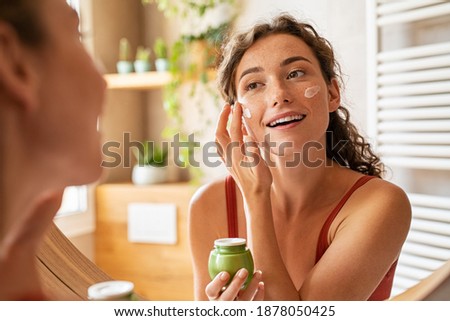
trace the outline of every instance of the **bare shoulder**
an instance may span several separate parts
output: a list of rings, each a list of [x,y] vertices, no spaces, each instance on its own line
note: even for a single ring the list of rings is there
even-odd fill
[[[322,271],[316,270],[316,280],[318,289],[321,282],[341,284],[340,290],[346,289],[350,294],[353,290],[362,297],[368,298],[398,258],[410,228],[411,214],[411,206],[405,191],[398,186],[386,180],[376,178],[370,180],[355,190],[342,208],[330,227],[328,239],[330,245],[326,252],[317,264],[321,266]],[[353,283],[356,278],[358,284]],[[357,177],[353,176],[352,181]]]
[[[399,210],[407,216],[410,216],[411,206],[407,195],[403,189],[391,182],[381,179],[373,179],[364,186],[366,189],[368,201],[367,204],[370,205],[370,204],[374,205],[379,204],[385,207],[389,207],[394,210]]]
[[[372,216],[377,219],[380,223],[387,224],[397,224],[398,228],[405,230],[409,229],[411,218],[411,206],[407,195],[403,189],[391,182],[381,179],[372,179],[358,189],[354,194],[350,200],[348,213],[354,213],[358,216],[358,213],[365,213],[364,216],[369,219]]]
[[[213,234],[218,235],[222,233],[222,229],[226,228],[226,207],[225,184],[225,179],[219,179],[202,186],[196,191],[191,199],[189,209],[189,220],[191,232],[195,233],[202,231],[203,234],[206,230]]]
[[[196,191],[191,199],[190,204],[191,210],[194,210],[194,212],[201,211],[206,211],[214,209],[217,209],[218,205],[225,204],[225,179],[219,179],[212,182],[206,184],[202,186]]]

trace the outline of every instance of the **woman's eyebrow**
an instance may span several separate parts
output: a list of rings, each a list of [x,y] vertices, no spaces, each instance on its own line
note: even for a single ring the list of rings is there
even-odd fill
[[[290,64],[297,61],[306,61],[310,63],[313,63],[310,60],[302,56],[292,56],[294,57],[290,57],[284,60],[280,63],[280,67],[282,67]]]
[[[280,67],[282,67],[290,64],[296,61],[306,61],[312,64],[312,62],[308,59],[302,56],[292,56],[294,57],[290,57],[284,60],[280,63]],[[239,79],[240,80],[246,75],[250,73],[262,72],[264,69],[261,67],[252,67],[243,71],[240,76]]]
[[[243,71],[240,76],[239,79],[240,80],[246,75],[250,73],[262,72],[264,69],[261,67],[252,67],[250,68],[249,68]]]

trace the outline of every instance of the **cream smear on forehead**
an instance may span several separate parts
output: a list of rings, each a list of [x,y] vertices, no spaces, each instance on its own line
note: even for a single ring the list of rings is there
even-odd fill
[[[320,91],[321,87],[317,85],[315,86],[309,87],[305,89],[304,96],[307,98],[312,98]]]

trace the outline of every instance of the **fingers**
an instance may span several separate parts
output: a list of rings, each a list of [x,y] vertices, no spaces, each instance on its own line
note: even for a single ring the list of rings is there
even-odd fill
[[[225,140],[229,137],[227,129],[228,119],[231,112],[231,107],[229,104],[225,104],[219,116],[218,122],[217,123],[216,130],[215,134],[217,139],[220,141],[224,141]]]
[[[223,290],[229,278],[229,274],[226,272],[219,273],[206,287],[205,292],[210,301],[234,301],[232,300],[249,301],[254,300],[259,301],[264,299],[264,284],[262,281],[262,275],[261,271],[257,271],[253,274],[253,278],[245,290],[241,290],[248,276],[248,271],[244,268],[238,271],[229,285]]]
[[[206,286],[205,293],[209,300],[212,301],[219,299],[221,292],[223,288],[227,283],[230,277],[229,273],[225,272],[221,272]]]
[[[242,118],[242,125],[244,137],[243,136],[244,146],[244,150],[243,152],[247,158],[245,163],[243,165],[246,167],[250,167],[254,166],[258,164],[260,159],[260,151],[254,133],[243,116]]]
[[[261,286],[262,288],[262,292],[264,288],[264,284],[262,281],[262,272],[258,270],[253,275],[251,282],[250,282],[245,290],[241,290],[239,294],[238,299],[241,301],[248,301],[257,299],[262,300],[264,297],[264,291],[261,295],[260,290]]]
[[[259,282],[258,286],[258,290],[253,299],[253,301],[262,301],[264,300],[265,290],[265,286],[263,282]]]
[[[248,272],[245,268],[241,268],[235,275],[233,279],[229,285],[225,290],[220,297],[220,300],[227,301],[231,301],[235,300],[238,296],[238,295],[248,276]]]
[[[253,131],[245,119],[244,117],[242,120],[243,126],[245,129],[246,136],[248,136],[252,139],[250,140],[256,141],[255,135]]]
[[[225,105],[220,114],[215,134],[218,153],[226,164],[229,164],[229,159],[237,163],[241,160],[243,155],[240,148],[243,144],[243,137],[247,130],[243,130],[242,113],[242,107],[238,102],[232,107],[228,104]],[[229,117],[231,113],[231,124],[229,130],[227,128]]]
[[[232,121],[230,127],[230,134],[232,141],[236,141],[240,143],[239,144],[240,146],[243,141],[242,120],[242,105],[237,102],[236,102],[233,109],[232,116]]]
[[[230,138],[227,129],[228,120],[231,112],[231,107],[229,104],[225,104],[219,116],[215,134],[218,153],[222,159],[223,162],[225,162],[225,151],[227,147],[230,142]]]

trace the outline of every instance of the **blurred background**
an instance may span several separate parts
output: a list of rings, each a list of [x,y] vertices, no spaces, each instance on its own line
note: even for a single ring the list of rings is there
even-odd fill
[[[138,292],[152,300],[193,300],[192,272],[187,236],[187,211],[190,198],[199,186],[227,174],[213,147],[215,122],[223,103],[217,90],[214,67],[215,55],[227,31],[245,29],[260,20],[267,19],[281,12],[288,12],[314,26],[318,32],[332,43],[343,72],[343,104],[351,110],[352,120],[373,145],[389,168],[387,178],[407,191],[413,205],[413,224],[402,253],[394,282],[393,296],[417,283],[450,259],[450,5],[449,1],[417,0],[384,1],[376,0],[242,0],[78,0],[69,2],[80,13],[82,40],[105,75],[108,85],[106,106],[98,124],[103,137],[104,175],[97,184],[68,188],[56,223],[83,253],[114,278],[133,281]],[[145,172],[135,164],[147,165],[151,170]],[[166,67],[160,67],[159,58],[166,58]]]

